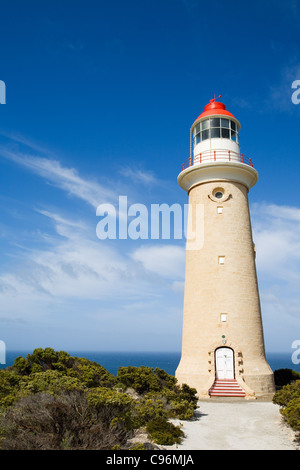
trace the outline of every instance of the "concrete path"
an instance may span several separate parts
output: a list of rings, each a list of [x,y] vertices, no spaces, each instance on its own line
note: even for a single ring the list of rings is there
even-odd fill
[[[229,399],[216,398],[218,399],[204,400],[200,401],[195,419],[190,421],[183,421],[173,420],[174,424],[182,423],[186,437],[181,445],[175,446],[179,450],[297,450],[297,445],[293,441],[294,435],[290,428],[284,424],[278,406],[269,401],[246,401],[243,399]],[[174,446],[168,448],[175,448]]]

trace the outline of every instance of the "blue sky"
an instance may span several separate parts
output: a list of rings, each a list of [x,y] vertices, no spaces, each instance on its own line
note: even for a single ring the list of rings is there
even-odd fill
[[[232,1],[164,0],[113,2],[82,0],[6,1],[0,0],[0,79],[6,83],[6,104],[0,106],[0,261],[0,337],[11,350],[50,346],[67,350],[181,350],[185,240],[99,240],[96,236],[96,207],[102,203],[117,204],[120,195],[127,195],[129,204],[187,203],[187,196],[177,183],[177,176],[189,153],[189,128],[215,93],[241,123],[241,151],[252,159],[259,173],[259,182],[250,192],[250,200],[266,346],[267,351],[290,351],[292,342],[300,337],[300,213],[299,190],[300,150],[299,138],[300,106],[292,103],[292,82],[300,78],[300,4],[296,1]]]

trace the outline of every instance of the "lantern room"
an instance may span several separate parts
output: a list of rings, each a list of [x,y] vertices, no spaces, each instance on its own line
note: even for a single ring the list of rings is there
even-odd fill
[[[182,165],[182,170],[178,177],[179,184],[186,190],[194,185],[203,181],[229,178],[240,182],[250,188],[257,182],[258,174],[253,165],[252,159],[247,157],[240,152],[239,135],[241,125],[234,115],[227,110],[225,105],[214,98],[205,106],[203,111],[194,122],[190,131],[190,156]]]
[[[239,133],[241,126],[239,122],[226,108],[224,104],[212,99],[205,107],[203,111],[193,124],[191,128],[191,155],[193,155],[195,163],[199,160],[204,161],[213,158],[217,160],[223,160],[231,154],[232,159],[240,161]]]

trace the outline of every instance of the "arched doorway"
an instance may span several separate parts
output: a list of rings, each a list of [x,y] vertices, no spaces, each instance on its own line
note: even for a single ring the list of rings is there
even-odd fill
[[[215,350],[215,361],[216,379],[234,379],[234,353],[232,349],[227,347],[221,347]]]

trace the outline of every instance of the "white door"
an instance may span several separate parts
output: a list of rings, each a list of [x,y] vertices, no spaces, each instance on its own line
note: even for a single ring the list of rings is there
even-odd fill
[[[234,370],[233,351],[232,349],[224,347],[225,348],[218,348],[215,353],[216,365],[216,378],[219,379],[234,379]]]

